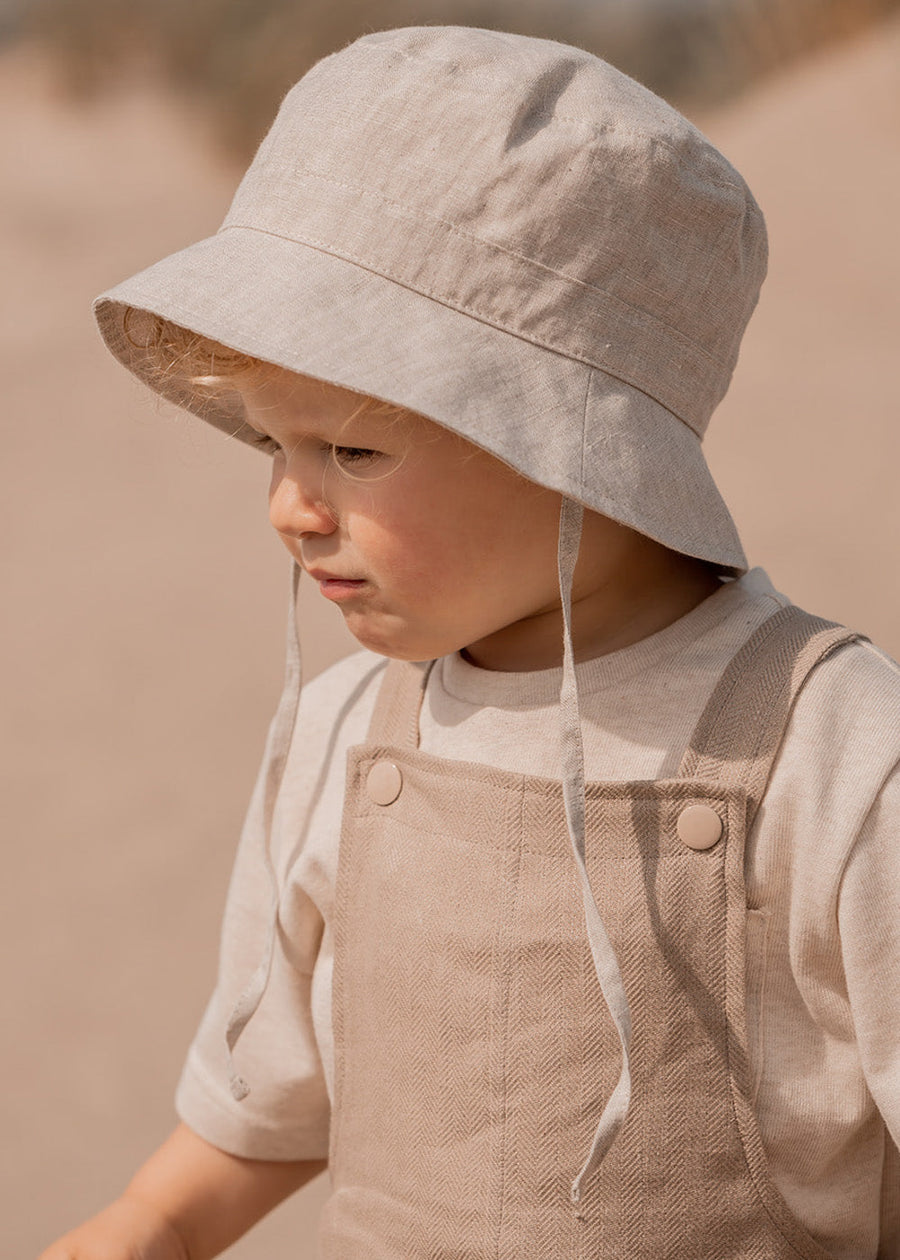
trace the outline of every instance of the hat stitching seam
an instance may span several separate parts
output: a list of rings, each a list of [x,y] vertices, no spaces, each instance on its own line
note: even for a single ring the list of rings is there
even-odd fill
[[[583,355],[560,349],[548,341],[513,329],[500,322],[495,316],[490,316],[463,302],[442,297],[433,291],[396,278],[378,269],[361,258],[348,252],[338,253],[328,244],[311,237],[303,240],[247,224],[233,223],[219,232],[235,228],[252,231],[294,244],[300,244],[352,263],[389,281],[449,308],[470,316],[504,333],[592,369],[598,371],[644,394],[680,422],[699,440],[703,437],[690,422],[676,412],[671,405],[663,401],[644,384],[638,384],[616,371]]]
[[[727,371],[730,364],[715,357],[707,348],[684,333],[681,329],[606,289],[578,278],[498,242],[489,240],[458,226],[448,219],[430,213],[426,210],[415,210],[400,202],[371,191],[360,185],[345,181],[305,166],[298,168],[298,172],[337,188],[377,201],[384,206],[394,209],[410,220],[425,219],[432,223],[439,224],[455,235],[535,267],[585,290],[602,295],[614,303],[644,318],[653,325],[664,329],[679,341],[696,350],[713,365]],[[307,243],[314,243],[327,252],[342,256],[380,274],[385,274],[356,256],[338,254],[332,245],[313,238],[307,238]],[[280,237],[286,240],[302,240],[250,224],[226,221],[218,231],[222,232],[231,227],[242,227]],[[437,296],[431,291],[428,296]]]
[[[472,316],[482,322],[518,339],[599,371],[643,393],[675,417],[697,437],[702,436],[692,423],[676,412],[671,404],[663,401],[644,384],[637,384],[619,371],[588,357],[583,353],[575,353],[568,349],[562,349],[550,342],[512,328],[499,321],[496,316],[485,314],[477,308],[456,299],[449,299],[428,288],[396,278],[349,251],[338,253],[330,244],[313,237],[301,239],[248,224],[233,223],[220,229],[220,233],[234,228],[256,232],[294,244],[300,244],[354,264],[389,281],[458,312]],[[614,295],[609,295],[614,302]]]
[[[398,285],[460,313],[469,315],[507,335],[599,372],[643,394],[684,426],[698,442],[702,444],[703,434],[670,406],[644,385],[636,384],[602,364],[557,348],[526,334],[514,331],[462,303],[455,303],[445,300],[424,289],[417,288],[379,272],[353,255],[337,255],[323,245],[301,241],[259,228],[241,224],[232,224],[236,229],[252,231],[294,244],[302,244],[358,265]],[[196,317],[192,311],[173,301],[170,305],[170,315],[175,323],[182,322],[189,327]]]
[[[582,500],[586,508],[603,513],[655,538],[659,541],[665,541],[664,535],[658,532],[658,528],[649,528],[646,522],[642,523],[634,515],[622,515],[621,504],[606,491],[592,497],[590,501]],[[240,423],[235,427],[233,415],[226,416],[222,413],[202,416],[227,435],[251,446],[265,456],[263,449],[249,436],[252,431],[246,423]],[[702,548],[707,534],[698,532],[693,526],[674,541],[670,539],[666,544],[690,554],[703,554],[693,548]],[[188,327],[193,326],[194,314],[174,304],[167,317],[172,318]],[[185,397],[162,391],[171,400],[200,414]],[[699,446],[701,442],[699,435],[671,411],[666,410],[668,414],[686,428]],[[719,560],[728,567],[746,565],[742,556],[738,559]],[[114,330],[110,329],[109,334],[127,353],[130,344],[113,337]],[[572,495],[573,491],[560,489],[560,493]],[[114,299],[115,306],[127,305]],[[491,450],[501,459],[502,454]],[[298,368],[290,368],[288,370],[303,370]],[[583,488],[581,494],[587,494]],[[112,350],[112,339],[109,344]],[[248,353],[254,352],[248,348]]]
[[[585,493],[585,477],[587,434],[587,414],[594,374],[594,368],[589,368],[581,420],[581,457],[579,478],[582,493]]]

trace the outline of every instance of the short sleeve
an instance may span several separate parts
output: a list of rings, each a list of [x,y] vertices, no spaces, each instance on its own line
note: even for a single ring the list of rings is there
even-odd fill
[[[885,1128],[897,1136],[900,1093],[900,947],[897,765],[900,749],[900,671],[868,642],[842,646],[813,671],[799,695],[749,841],[748,903],[766,916],[764,955],[757,950],[753,967],[763,965],[761,994],[755,1000],[755,1113],[773,1180],[796,1216],[829,1252],[844,1254],[850,1241],[876,1253]]]
[[[336,868],[347,748],[364,739],[385,661],[364,651],[341,661],[304,688],[274,817],[271,842],[265,835],[263,802],[271,751],[271,733],[242,831],[224,913],[217,983],[187,1057],[175,1098],[179,1117],[204,1139],[223,1150],[246,1158],[295,1160],[327,1157],[330,1108],[329,1091],[311,998],[329,907],[325,891],[330,881],[316,876],[324,868]],[[235,1048],[235,1064],[251,1090],[242,1100],[232,1097],[225,1034],[230,1014],[264,955],[272,916],[272,886],[265,846],[269,842],[278,881],[279,918],[270,973],[263,998]]]
[[[862,1068],[872,1096],[896,1145],[900,1146],[900,766],[894,767],[867,815],[845,869],[839,896],[839,925],[847,987]]]

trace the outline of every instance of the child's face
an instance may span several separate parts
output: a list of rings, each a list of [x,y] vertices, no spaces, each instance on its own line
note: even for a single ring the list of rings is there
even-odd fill
[[[354,393],[275,368],[259,383],[243,391],[249,420],[274,455],[269,500],[270,521],[289,551],[341,611],[351,632],[365,646],[386,656],[425,661],[463,648],[474,663],[493,669],[534,669],[559,663],[560,621],[556,560],[560,496],[521,477],[500,461],[433,422],[412,413],[386,413],[364,406]],[[590,513],[589,536],[606,527],[611,555],[631,531]],[[596,565],[578,565],[575,600],[603,579]]]

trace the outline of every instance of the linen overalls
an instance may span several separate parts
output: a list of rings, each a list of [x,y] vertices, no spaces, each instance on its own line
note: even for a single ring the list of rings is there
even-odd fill
[[[560,783],[418,752],[418,715],[428,667],[392,661],[383,682],[366,744],[351,750],[337,885],[334,992],[336,1076],[330,1159],[334,1190],[323,1211],[322,1260],[691,1260],[773,1260],[828,1256],[793,1217],[771,1180],[750,1103],[745,1022],[745,837],[758,807],[796,695],[810,670],[829,652],[858,636],[792,608],[781,609],[759,628],[725,670],[694,732],[676,778],[657,781],[592,783],[587,786],[587,864],[591,887],[619,960],[632,1014],[632,1099],[624,1130],[587,1182],[577,1211],[569,1192],[620,1070],[621,1048],[597,982],[585,930],[582,896],[566,828]]]

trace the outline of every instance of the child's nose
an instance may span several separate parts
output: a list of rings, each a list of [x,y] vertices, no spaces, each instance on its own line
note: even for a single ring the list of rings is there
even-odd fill
[[[333,532],[337,524],[333,511],[329,509],[323,497],[321,483],[315,493],[296,476],[287,472],[273,472],[269,493],[269,515],[272,526],[281,535],[296,537],[306,534],[327,534]]]

